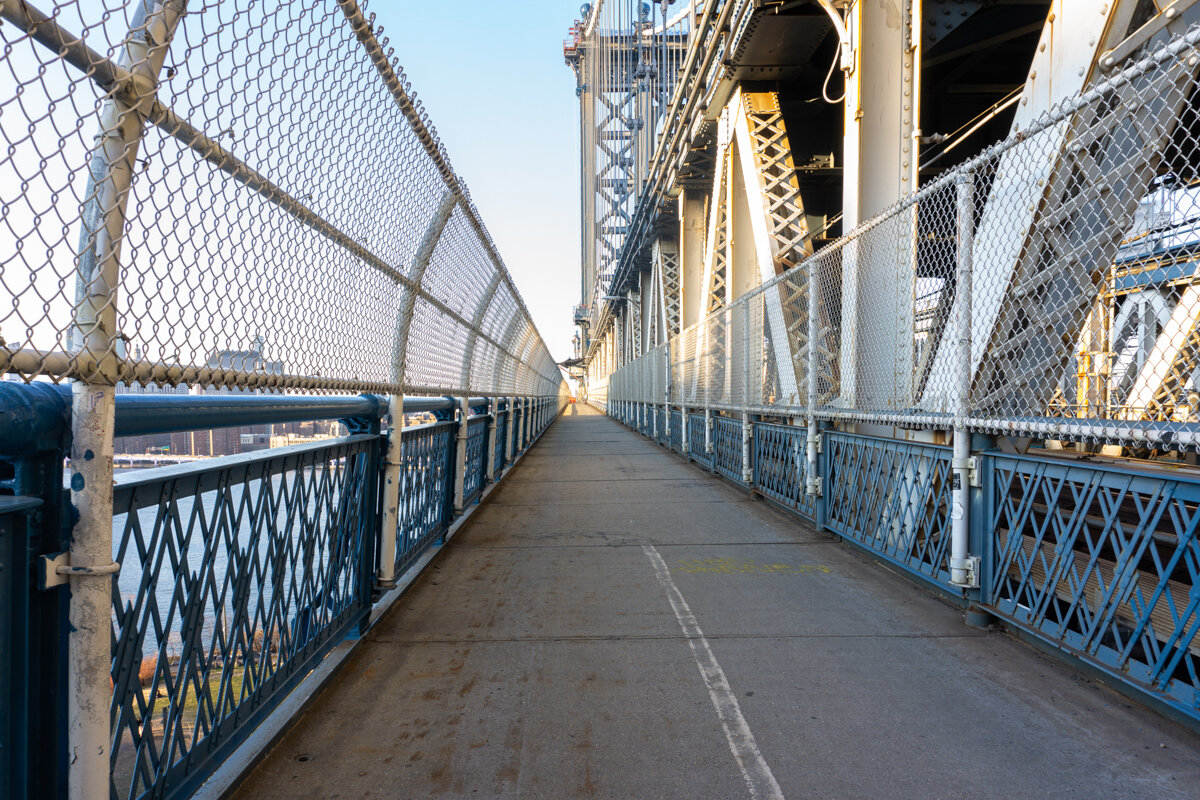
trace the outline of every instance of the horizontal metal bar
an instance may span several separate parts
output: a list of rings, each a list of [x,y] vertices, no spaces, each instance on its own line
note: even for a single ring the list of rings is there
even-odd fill
[[[385,417],[388,407],[387,398],[375,395],[337,396],[325,397],[220,393],[207,395],[145,394],[120,394],[116,395],[115,436],[132,436],[315,420]],[[34,450],[64,448],[71,404],[70,386],[43,382],[28,383],[0,382],[0,454],[18,454]],[[405,413],[438,413],[455,409],[456,401],[450,397],[410,397],[405,398]],[[472,397],[469,402],[473,415],[487,415],[490,400],[486,397]],[[506,401],[499,401],[502,410],[507,407]]]
[[[116,397],[116,436],[128,436],[314,420],[341,419],[361,417],[380,418],[386,414],[387,404],[382,398],[374,395],[361,395],[349,397],[295,397],[263,395],[207,395],[199,396],[156,394],[121,394]]]
[[[175,488],[180,495],[193,495],[219,488],[221,480],[234,483],[263,478],[301,467],[310,456],[328,453],[337,458],[361,452],[380,437],[374,434],[356,434],[332,439],[240,454],[210,458],[174,465],[139,470],[115,478],[113,490],[115,513],[122,513],[161,503],[163,498],[151,494],[135,498],[135,492],[139,489],[158,486],[166,482],[176,482]]]
[[[69,418],[71,407],[71,390],[48,383],[28,384],[0,381],[0,455],[20,455],[38,451],[64,450],[69,433]]]

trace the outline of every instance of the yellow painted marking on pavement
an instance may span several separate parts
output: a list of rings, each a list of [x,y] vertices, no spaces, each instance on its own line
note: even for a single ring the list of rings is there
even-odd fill
[[[684,573],[746,574],[795,574],[828,573],[832,570],[825,565],[808,564],[764,563],[747,560],[719,558],[689,559],[678,560]]]

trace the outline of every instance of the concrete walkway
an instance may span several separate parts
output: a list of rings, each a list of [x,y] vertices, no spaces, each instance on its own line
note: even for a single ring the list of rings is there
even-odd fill
[[[1200,738],[1003,635],[966,628],[958,611],[886,570],[585,407],[575,406],[555,423],[397,608],[379,624],[340,675],[241,788],[239,798],[712,798],[1196,798],[1200,792]]]

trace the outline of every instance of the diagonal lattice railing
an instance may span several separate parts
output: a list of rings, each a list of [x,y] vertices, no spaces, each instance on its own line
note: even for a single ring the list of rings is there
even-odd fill
[[[249,730],[320,654],[368,604],[372,579],[387,587],[479,493],[497,462],[495,422],[469,424],[468,396],[506,397],[506,416],[521,419],[520,431],[505,431],[505,457],[544,425],[566,387],[475,207],[373,19],[355,0],[271,4],[177,0],[70,0],[49,4],[0,2],[0,138],[0,371],[27,381],[72,381],[70,504],[77,513],[68,552],[51,571],[71,584],[66,702],[70,796],[165,796],[201,778],[234,740]],[[375,392],[390,395],[391,442],[358,451],[316,448],[308,465],[265,456],[268,472],[152,499],[112,490],[115,394],[119,383],[216,391]],[[458,396],[460,425],[403,434],[404,397],[425,394]],[[115,598],[110,586],[134,575],[174,584],[159,608],[148,585]],[[148,696],[130,674],[156,648],[161,656]],[[198,549],[205,553],[197,565],[180,559]]]

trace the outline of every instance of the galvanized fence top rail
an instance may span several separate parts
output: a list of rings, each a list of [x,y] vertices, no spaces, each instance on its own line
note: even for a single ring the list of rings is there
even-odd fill
[[[0,3],[4,69],[0,71],[0,209],[0,372],[103,384],[117,381],[219,387],[426,394],[557,395],[562,380],[460,178],[374,20],[355,0],[300,3],[69,0],[41,10],[29,2]]]
[[[1160,449],[1200,449],[1200,205],[1199,25],[1169,37],[1162,33],[1079,94],[1061,101],[1044,114],[1018,113],[1013,134],[941,176],[806,260],[682,332],[663,347],[617,369],[607,381],[607,398],[943,429],[961,425],[983,432]]]

